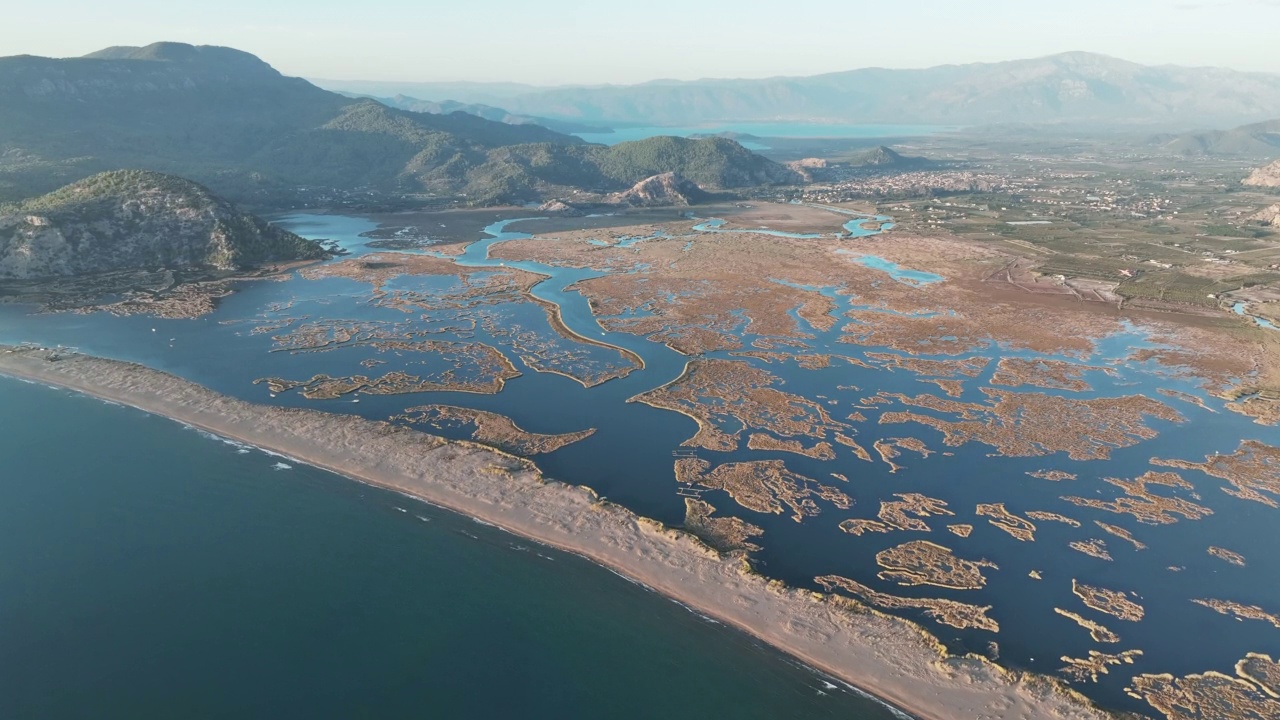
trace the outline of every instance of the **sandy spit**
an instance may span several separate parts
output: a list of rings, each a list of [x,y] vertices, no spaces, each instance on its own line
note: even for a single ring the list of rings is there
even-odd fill
[[[368,484],[394,490],[493,524],[508,531],[583,556],[677,600],[700,613],[734,627],[923,720],[978,718],[993,720],[1103,719],[1112,717],[1050,678],[1008,672],[978,657],[947,657],[933,638],[916,625],[827,595],[788,587],[750,571],[740,559],[721,556],[695,538],[598,498],[592,490],[544,479],[532,464],[474,444],[450,441],[417,431],[344,415],[257,405],[222,395],[168,374],[139,365],[76,354],[49,361],[47,351],[0,347],[0,374],[54,385],[123,404],[300,460]]]

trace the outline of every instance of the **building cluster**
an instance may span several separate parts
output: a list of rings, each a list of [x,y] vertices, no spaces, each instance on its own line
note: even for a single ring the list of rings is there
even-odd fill
[[[807,202],[832,203],[862,198],[914,197],[942,194],[973,192],[1013,192],[1017,189],[1007,177],[994,173],[954,170],[916,171],[892,174],[842,173],[836,167],[834,177],[828,176],[823,183],[805,187],[802,198]]]

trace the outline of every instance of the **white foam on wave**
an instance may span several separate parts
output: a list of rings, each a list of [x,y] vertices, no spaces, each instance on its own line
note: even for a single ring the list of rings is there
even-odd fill
[[[289,461],[293,463],[301,463],[305,464],[304,461],[299,460],[296,458],[280,453],[256,446],[251,446],[269,456],[278,458]]]
[[[273,469],[278,470],[288,470],[292,469],[292,466],[282,462],[276,462],[272,467]]]
[[[900,720],[919,720],[914,716],[909,714],[897,707],[874,695],[842,680],[836,679],[837,683],[853,693],[859,696],[872,701],[887,709],[891,714]]]

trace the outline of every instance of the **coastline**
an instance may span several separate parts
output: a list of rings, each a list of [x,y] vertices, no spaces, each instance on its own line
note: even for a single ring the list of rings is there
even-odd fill
[[[464,514],[505,530],[587,558],[711,618],[724,623],[923,720],[977,717],[1014,719],[1112,718],[1052,678],[1006,671],[981,658],[947,657],[937,642],[916,624],[868,609],[852,600],[784,586],[750,571],[740,559],[722,556],[685,532],[674,530],[597,497],[592,490],[544,479],[532,463],[474,443],[450,441],[417,431],[352,416],[258,405],[221,395],[177,377],[139,365],[71,353],[51,362],[46,351],[0,347],[0,374],[61,387],[129,406]]]

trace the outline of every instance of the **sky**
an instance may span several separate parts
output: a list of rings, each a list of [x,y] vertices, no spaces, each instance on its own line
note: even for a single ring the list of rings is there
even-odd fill
[[[1032,57],[1072,50],[1099,52],[1146,64],[1211,65],[1280,74],[1280,0],[787,0],[636,0],[612,3],[594,0],[229,0],[196,3],[186,0],[44,0],[15,3],[5,10],[5,25],[22,31],[0,33],[0,55],[76,56],[111,45],[143,45],[160,40],[231,46],[254,53],[286,74],[323,79],[409,81],[508,81],[543,85],[629,83],[658,79],[806,75],[872,66],[903,68]]]

